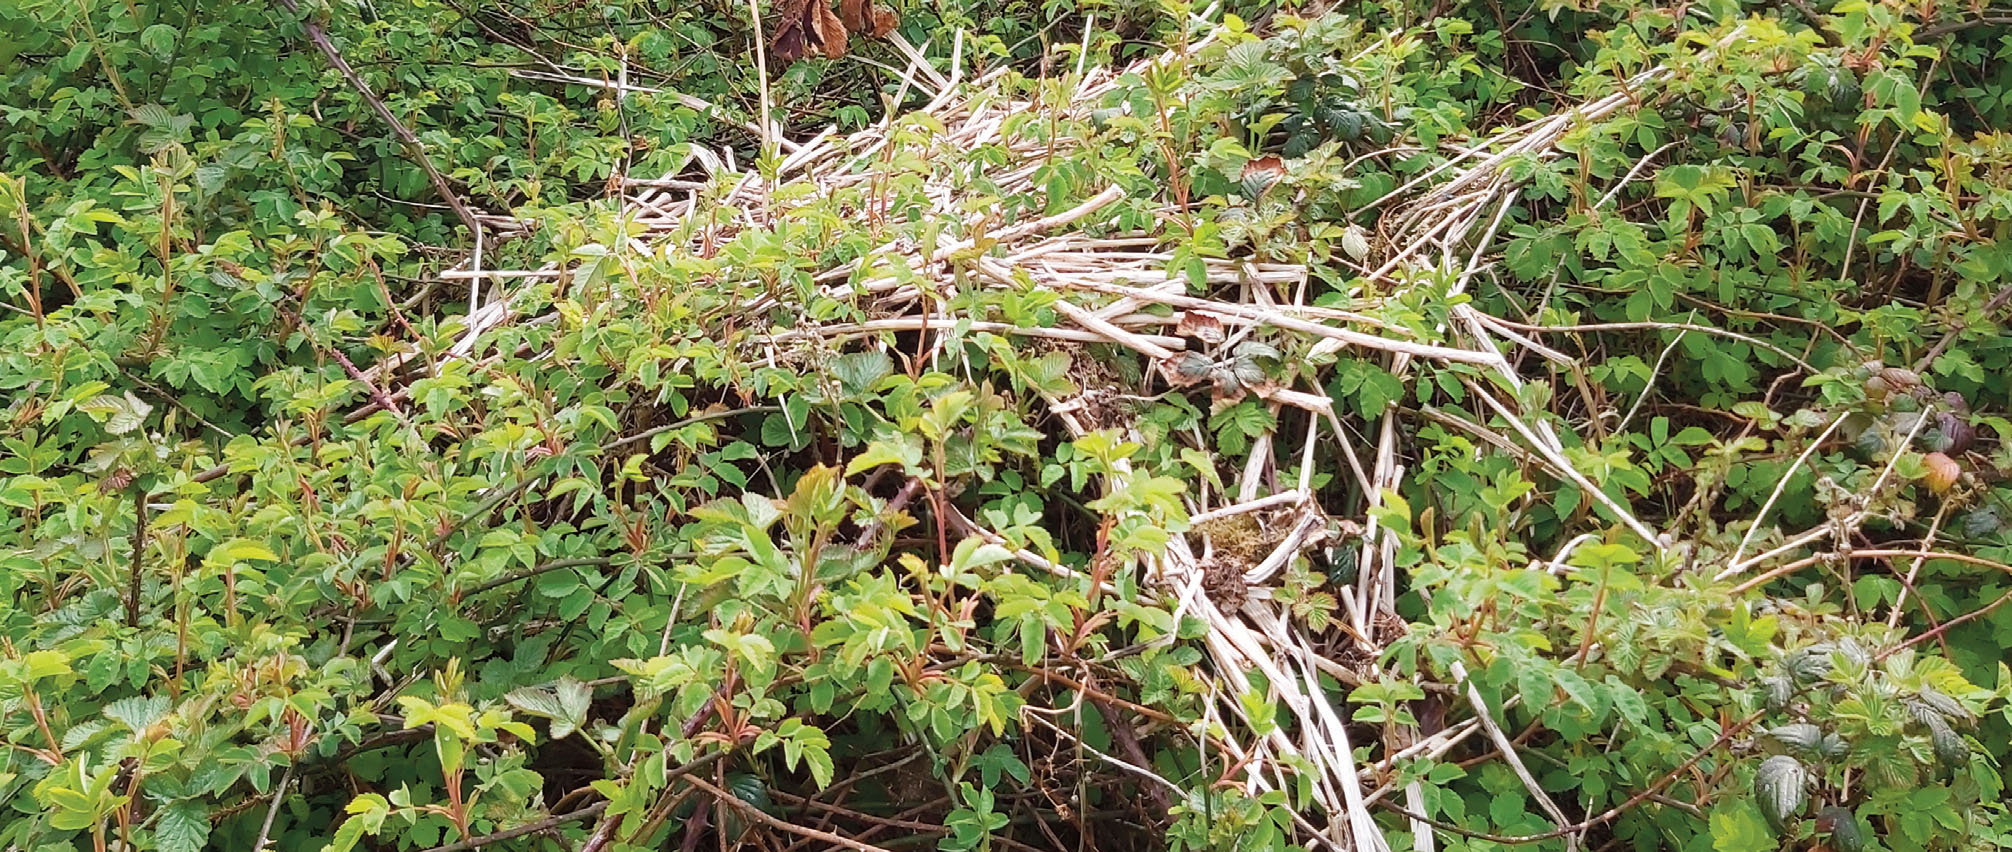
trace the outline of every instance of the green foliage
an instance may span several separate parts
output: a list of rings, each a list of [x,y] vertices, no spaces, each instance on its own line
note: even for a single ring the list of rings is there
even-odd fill
[[[454,3],[272,5],[26,2],[0,8],[0,592],[3,843],[32,849],[424,849],[539,823],[597,850],[740,841],[761,828],[746,809],[858,833],[893,826],[948,851],[1105,843],[1149,824],[1174,849],[1284,850],[1305,843],[1312,777],[1288,766],[1260,793],[1222,742],[1310,738],[1268,692],[1216,694],[1200,622],[1137,567],[1176,542],[1256,564],[1278,543],[1257,527],[1189,520],[1260,452],[1313,461],[1314,502],[1374,526],[1333,523],[1328,548],[1291,560],[1259,591],[1332,655],[1326,674],[1393,847],[1425,829],[1446,849],[1571,848],[1546,805],[1586,822],[1587,840],[1646,849],[1986,849],[2012,842],[2002,771],[2012,739],[2012,504],[2006,280],[2012,280],[2012,41],[1955,11],[1851,0],[1820,9],[1751,2],[1346,3],[1320,16],[1233,6],[1204,41],[1184,3],[948,4],[904,9],[904,32],[1026,91],[1066,96],[1073,74],[1163,44],[1200,46],[1151,71],[1124,75],[1086,123],[1029,113],[1001,128],[1001,145],[1082,140],[1040,167],[1036,193],[1000,193],[987,177],[1003,147],[916,156],[944,127],[896,100],[914,93],[867,63],[814,61],[768,70],[790,130],[886,117],[896,139],[865,181],[773,211],[771,227],[683,232],[675,252],[618,253],[637,227],[615,204],[624,177],[678,176],[717,151],[752,160],[759,84],[743,7],[533,2],[466,11]],[[1107,347],[1038,345],[967,323],[936,330],[930,352],[893,333],[787,336],[800,325],[873,321],[869,305],[819,290],[816,276],[857,260],[900,282],[927,282],[877,247],[937,243],[922,178],[949,169],[1003,216],[1051,215],[1112,184],[1129,191],[1114,220],[1172,248],[1171,274],[1203,288],[1208,260],[1308,264],[1312,278],[1267,298],[1347,312],[1395,337],[1435,343],[1469,306],[1563,354],[1521,362],[1522,387],[1460,365],[1411,364],[1257,327],[1173,364],[1178,388]],[[1557,155],[1511,158],[1521,189],[1468,272],[1392,266],[1383,199],[1507,124],[1553,114],[1572,122]],[[470,205],[538,225],[486,236],[487,266],[569,264],[570,273],[477,290],[441,274],[467,242],[415,158],[307,40],[304,20],[324,29]],[[1344,448],[1268,395],[1297,387],[1325,394],[1357,435],[1405,418],[1404,486],[1362,494]],[[959,288],[942,310],[1008,327],[1056,326],[1055,293]],[[1060,439],[1042,398],[1108,391],[1139,426]],[[1559,436],[1577,480],[1511,444],[1503,400]],[[1350,635],[1366,578],[1398,576],[1400,595],[1374,636]],[[471,332],[469,299],[533,319]],[[1630,103],[1599,121],[1570,118],[1578,103],[1619,91]],[[1476,714],[1514,737],[1522,768],[1501,761]],[[1647,542],[1619,521],[1618,505],[1667,535]],[[1673,72],[1654,87],[1625,82],[1658,63]],[[688,777],[719,785],[737,806],[694,792]],[[700,204],[750,204],[709,185]]]

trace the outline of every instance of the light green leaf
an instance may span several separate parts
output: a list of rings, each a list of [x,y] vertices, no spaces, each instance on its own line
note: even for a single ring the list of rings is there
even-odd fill
[[[279,557],[263,544],[240,538],[227,541],[212,549],[208,555],[207,560],[210,564],[221,567],[233,565],[250,560],[278,561]]]
[[[155,838],[160,852],[201,852],[207,843],[210,833],[210,822],[207,810],[197,803],[189,801],[180,801],[163,808],[155,826]]]

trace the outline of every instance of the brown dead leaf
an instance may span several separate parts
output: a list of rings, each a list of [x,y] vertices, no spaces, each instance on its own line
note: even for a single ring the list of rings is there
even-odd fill
[[[1240,174],[1243,193],[1248,197],[1254,199],[1265,194],[1285,177],[1284,161],[1277,155],[1268,155],[1247,161]]]
[[[784,63],[793,62],[816,53],[832,59],[845,55],[848,28],[831,9],[826,0],[781,0],[777,5],[778,19],[770,39],[772,56]]]
[[[893,30],[897,22],[897,16],[883,4],[877,4],[870,0],[840,0],[839,15],[844,26],[852,33],[867,34],[875,38],[883,38]]]
[[[772,57],[782,62],[792,62],[806,55],[804,15],[811,0],[781,0],[776,5],[778,16],[774,29],[770,36],[769,45]]]
[[[1278,155],[1267,155],[1247,161],[1242,171],[1242,176],[1247,179],[1256,176],[1263,176],[1273,180],[1283,177],[1285,172],[1283,160]]]
[[[824,0],[812,0],[811,4],[812,16],[811,20],[813,33],[827,58],[838,58],[844,55],[847,49],[848,30]]]
[[[1214,365],[1206,356],[1192,352],[1170,353],[1168,358],[1158,361],[1157,365],[1166,381],[1174,387],[1185,387],[1194,385],[1209,379]]]
[[[1225,332],[1221,321],[1213,315],[1197,311],[1186,311],[1179,317],[1175,335],[1183,337],[1193,337],[1208,345],[1220,344],[1225,338]]]

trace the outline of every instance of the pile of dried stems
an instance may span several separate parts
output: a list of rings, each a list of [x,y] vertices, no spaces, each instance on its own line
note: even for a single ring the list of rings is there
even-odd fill
[[[1135,566],[1170,607],[1205,620],[1214,699],[1204,746],[1241,771],[1235,780],[1253,793],[1286,787],[1308,769],[1320,811],[1300,814],[1301,841],[1317,848],[1384,850],[1389,846],[1369,810],[1380,802],[1414,819],[1415,848],[1431,849],[1435,826],[1424,822],[1420,790],[1378,786],[1396,760],[1441,755],[1473,736],[1489,738],[1559,828],[1545,836],[1575,838],[1615,813],[1574,821],[1541,790],[1475,689],[1456,666],[1453,693],[1475,711],[1470,719],[1424,738],[1401,728],[1384,732],[1369,764],[1357,759],[1347,710],[1318,685],[1323,674],[1349,684],[1376,678],[1375,654],[1394,629],[1396,543],[1369,512],[1404,477],[1401,417],[1393,408],[1366,439],[1341,421],[1320,387],[1252,387],[1272,408],[1308,411],[1301,458],[1278,458],[1270,436],[1260,438],[1230,493],[1196,495],[1190,508],[1199,532],[1210,522],[1249,514],[1274,532],[1270,553],[1241,564],[1243,589],[1223,594],[1219,557],[1204,531],[1181,537],[1149,563]],[[975,331],[1077,344],[1114,344],[1137,354],[1167,381],[1179,382],[1188,339],[1167,326],[1216,329],[1231,343],[1258,327],[1317,338],[1314,348],[1383,357],[1392,373],[1405,377],[1417,360],[1477,365],[1513,389],[1525,380],[1515,366],[1526,357],[1571,361],[1533,337],[1582,329],[1532,327],[1456,306],[1440,343],[1420,341],[1362,314],[1309,306],[1307,268],[1293,264],[1208,260],[1204,297],[1173,266],[1174,254],[1146,235],[1110,235],[1110,213],[1126,193],[1112,185],[1058,215],[978,229],[962,203],[965,185],[941,170],[926,188],[947,241],[930,250],[895,242],[817,278],[829,294],[869,306],[870,321],[777,330],[766,342],[775,351],[842,338],[886,339],[888,332],[942,329],[966,320]],[[945,130],[935,135],[896,132],[899,116],[847,136],[830,130],[797,143],[770,126],[751,126],[782,160],[773,180],[725,155],[699,151],[687,168],[704,174],[628,181],[627,209],[644,233],[622,249],[641,256],[698,251],[739,230],[766,228],[788,212],[789,201],[876,179],[875,166],[894,144],[921,158],[997,145],[1015,159],[986,177],[998,194],[1031,193],[1038,167],[1069,141],[1011,138],[1002,129],[1016,112],[1063,113],[1083,119],[1123,74],[1147,69],[1079,70],[1080,86],[1061,103],[1028,101],[1006,94],[999,73],[968,80],[938,70],[898,37],[892,42],[910,58],[901,85],[929,98],[920,109]],[[1506,166],[1520,158],[1549,157],[1566,132],[1637,102],[1669,74],[1660,68],[1636,75],[1608,96],[1448,152],[1442,165],[1402,185],[1378,202],[1380,244],[1357,272],[1384,292],[1426,280],[1460,293],[1488,262],[1491,244],[1519,194]],[[1424,414],[1574,484],[1653,548],[1670,543],[1574,469],[1548,419],[1486,381],[1468,381],[1467,391],[1497,419],[1487,424],[1428,408]],[[1339,594],[1345,631],[1359,646],[1346,663],[1330,659],[1262,586],[1308,548],[1360,547],[1358,580]],[[483,332],[513,320],[511,290],[522,279],[563,276],[565,269],[489,270],[479,249],[446,278],[469,284],[470,331],[452,355],[469,356]],[[959,287],[1025,288],[1029,284],[1058,295],[1059,326],[1027,329],[957,315],[944,309]],[[1044,400],[1072,434],[1128,425],[1086,387],[1077,397]],[[1292,719],[1258,737],[1239,696],[1253,688],[1252,672],[1261,673],[1273,700]],[[1310,479],[1315,470],[1338,466],[1354,478],[1359,505],[1319,506]],[[881,270],[895,256],[930,279],[927,291]],[[1340,461],[1312,457],[1324,429],[1344,454]],[[1067,575],[1072,570],[1021,550],[1017,555],[1033,569]],[[1796,539],[1727,570],[1744,570],[1808,542]],[[641,88],[540,72],[540,77],[631,92]],[[1099,754],[1119,770],[1152,777],[1149,767]],[[1297,482],[1279,482],[1276,472],[1297,468]],[[1567,553],[1532,569],[1556,568]],[[1154,776],[1146,783],[1183,791]]]

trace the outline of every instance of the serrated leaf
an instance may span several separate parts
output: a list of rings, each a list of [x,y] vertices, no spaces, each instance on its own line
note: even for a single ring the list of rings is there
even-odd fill
[[[1604,709],[1599,693],[1590,682],[1570,669],[1559,669],[1554,676],[1556,683],[1565,691],[1572,701],[1591,713],[1598,714]]]
[[[1759,681],[1765,702],[1770,710],[1780,710],[1785,708],[1793,696],[1793,687],[1788,677],[1770,676],[1763,676]]]
[[[122,435],[132,432],[144,424],[145,419],[152,410],[152,406],[136,397],[130,392],[126,392],[121,399],[122,404],[107,422],[105,427],[114,434]]]
[[[128,110],[128,115],[134,122],[152,127],[159,127],[167,125],[173,120],[175,114],[159,103],[148,103],[136,106]]]
[[[1234,353],[1240,358],[1247,358],[1264,365],[1275,364],[1283,358],[1282,353],[1275,347],[1269,344],[1258,341],[1248,341],[1237,346]]]
[[[1901,702],[1909,717],[1914,723],[1929,727],[1937,725],[1947,725],[1947,719],[1941,712],[1924,702],[1914,698],[1907,698]]]
[[[1796,686],[1806,686],[1821,680],[1828,674],[1832,667],[1827,648],[1813,647],[1793,653],[1783,661],[1783,667]]]
[[[162,809],[154,830],[156,843],[160,852],[201,852],[207,844],[211,827],[207,810],[198,804],[190,801],[178,801]]]
[[[1712,837],[1714,852],[1753,852],[1770,848],[1776,845],[1773,839],[1768,836],[1769,827],[1754,814],[1752,807],[1741,802],[1714,809],[1709,819],[1709,830]]]
[[[131,432],[143,425],[146,417],[153,410],[151,405],[139,399],[129,392],[119,396],[100,394],[79,402],[75,406],[77,410],[90,414],[104,424],[107,431],[115,435],[123,435]]]
[[[505,701],[520,712],[549,720],[551,737],[555,740],[564,738],[584,726],[591,699],[591,691],[583,684],[570,678],[562,678],[552,691],[535,688],[518,689],[506,694]]]
[[[106,716],[133,732],[143,731],[167,716],[171,706],[170,699],[165,696],[132,696],[114,702],[106,706],[104,712]]]
[[[817,788],[821,790],[831,785],[835,772],[835,765],[828,751],[823,749],[806,749],[804,756],[807,769],[811,773],[813,781]]]
[[[89,720],[72,726],[63,733],[60,743],[61,750],[66,752],[74,750],[110,728],[105,722],[98,720]]]
[[[1181,378],[1191,382],[1198,381],[1207,376],[1214,368],[1214,362],[1199,353],[1190,352],[1185,354],[1176,369],[1176,374]]]
[[[1276,174],[1265,172],[1253,172],[1247,171],[1239,178],[1239,196],[1248,199],[1255,199],[1260,197],[1276,182],[1277,178]]]
[[[1917,697],[1922,704],[1932,709],[1950,720],[1969,722],[1975,718],[1967,708],[1953,698],[1933,688],[1922,688]]]
[[[1630,724],[1641,726],[1647,722],[1649,711],[1648,705],[1638,690],[1610,674],[1605,681],[1606,693],[1616,712]]]
[[[838,379],[844,392],[849,395],[858,395],[866,392],[872,385],[893,372],[894,366],[892,359],[885,352],[876,350],[866,352],[846,353],[832,359],[829,369],[832,375]]]
[[[1232,360],[1230,373],[1237,383],[1246,386],[1256,385],[1265,381],[1268,375],[1266,369],[1258,359],[1243,355],[1238,355]]]
[[[1805,723],[1794,723],[1774,727],[1767,732],[1769,736],[1792,750],[1803,753],[1816,753],[1823,739],[1823,732],[1817,725]]]
[[[1968,513],[1964,516],[1962,527],[1965,536],[1974,539],[1994,535],[2006,528],[1996,507],[1985,506]]]
[[[1807,789],[1809,774],[1803,764],[1795,758],[1785,755],[1775,755],[1760,763],[1755,778],[1756,798],[1763,816],[1778,834],[1788,833],[1792,821],[1798,819],[1807,803]]]
[[[1330,110],[1327,123],[1339,138],[1352,141],[1360,137],[1364,129],[1364,116],[1360,113],[1350,110]]]

